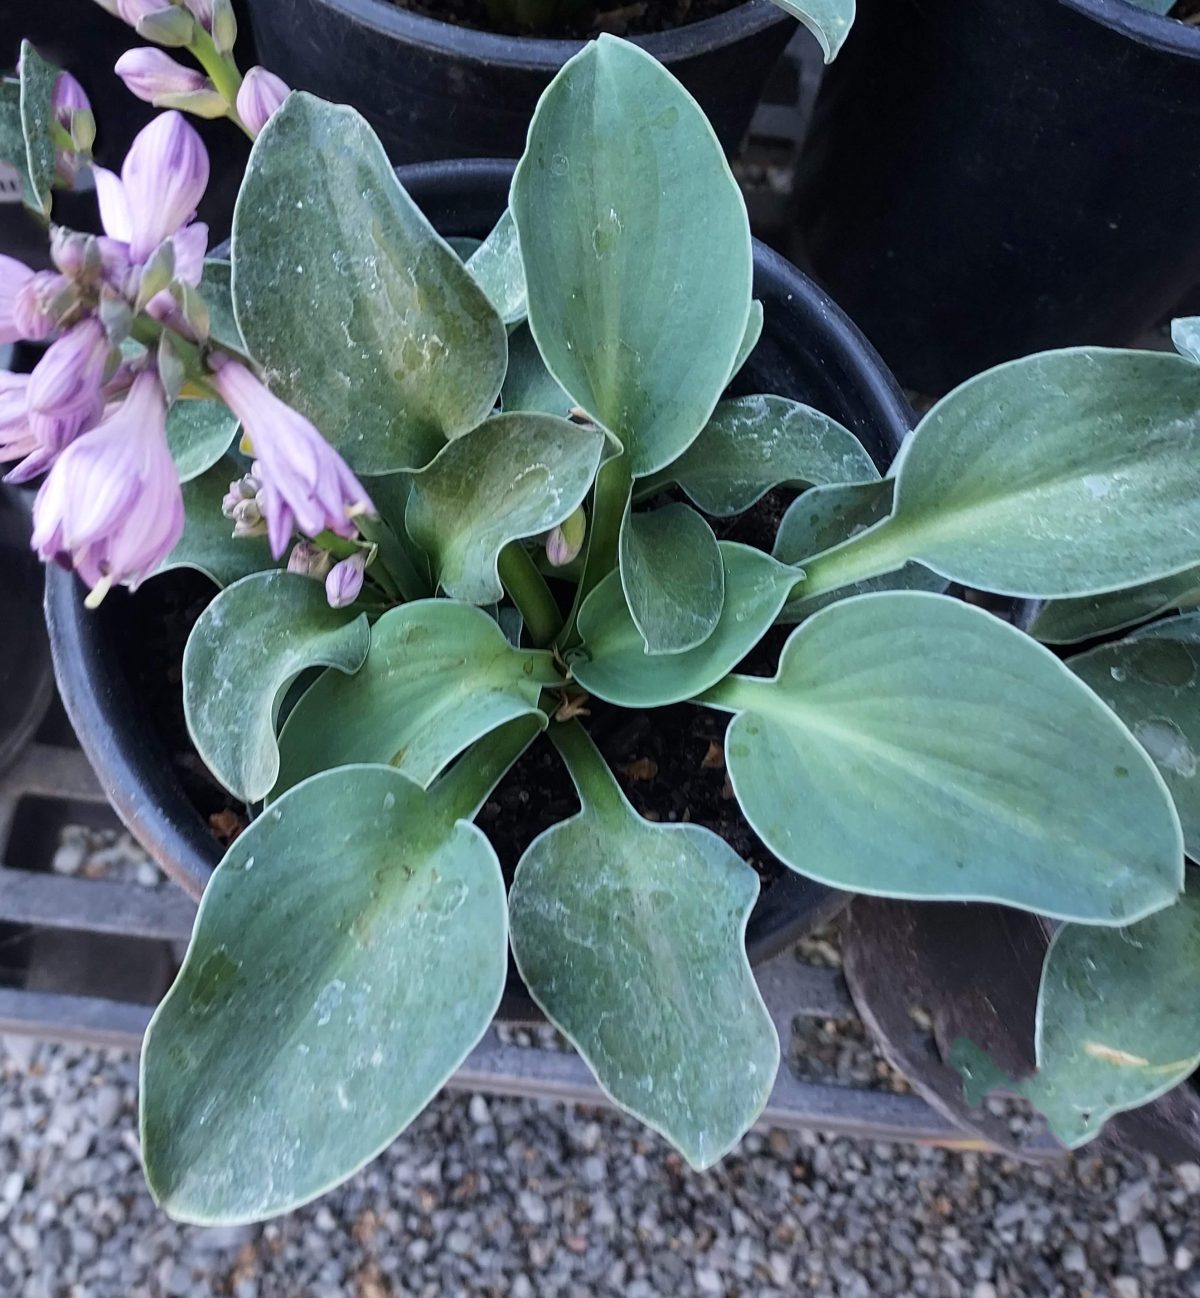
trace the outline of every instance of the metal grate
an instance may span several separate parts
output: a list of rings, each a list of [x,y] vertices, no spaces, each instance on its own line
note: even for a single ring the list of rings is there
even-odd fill
[[[98,827],[118,825],[83,754],[75,747],[40,739],[27,747],[0,780],[0,927],[13,939],[71,933],[78,941],[109,942],[110,963],[148,971],[134,994],[116,995],[94,977],[95,962],[61,961],[51,988],[33,987],[11,968],[0,991],[0,1032],[137,1051],[154,1006],[177,967],[175,957],[192,930],[196,904],[170,883],[151,889],[137,884],[56,875],[48,870],[59,828],[83,819]],[[803,1081],[783,1065],[761,1125],[809,1129],[873,1139],[893,1139],[981,1149],[917,1096]],[[547,1045],[514,1044],[503,1030],[492,1027],[450,1083],[456,1088],[593,1105],[607,1102],[582,1060],[573,1052]],[[794,951],[786,951],[757,971],[759,983],[782,1042],[790,1042],[796,1018],[851,1019],[855,1013],[839,971],[802,964]],[[170,958],[148,962],[137,955],[149,942]],[[71,977],[77,965],[93,974]],[[29,833],[29,820],[37,821],[37,833]]]

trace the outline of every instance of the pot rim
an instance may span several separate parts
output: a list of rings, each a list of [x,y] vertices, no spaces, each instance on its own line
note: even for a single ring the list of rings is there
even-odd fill
[[[383,0],[319,0],[325,7],[383,36],[461,59],[532,71],[555,71],[589,42],[585,39],[552,39],[501,34],[452,23],[422,15]],[[695,57],[727,46],[777,25],[796,22],[771,0],[745,0],[736,7],[707,19],[663,31],[630,38],[665,64],[682,56]]]
[[[1158,15],[1125,0],[1058,0],[1064,6],[1117,33],[1162,52],[1200,60],[1200,29],[1164,15]]]
[[[82,589],[74,574],[50,564],[46,569],[45,610],[61,698],[83,749],[118,815],[170,878],[197,900],[224,853],[170,769],[141,744],[137,731],[120,725],[120,714],[131,694],[128,682],[117,677],[120,649],[107,638],[88,633],[90,613],[85,609]],[[834,351],[844,356],[885,443],[897,444],[913,424],[914,415],[890,371],[867,339],[818,284],[774,251],[754,240],[754,267],[793,314],[806,317]],[[820,889],[809,905],[804,931],[829,918],[844,902],[845,896],[788,870],[771,890],[763,892],[755,909],[769,916],[756,937],[748,933],[748,953],[756,965],[768,959],[800,935],[785,919],[798,891]],[[422,204],[427,206],[441,188],[461,188],[464,180],[482,188],[497,188],[509,180],[516,165],[512,160],[458,159],[396,168],[401,182],[422,194]],[[520,1019],[527,1006],[512,999],[509,989],[503,1017]]]

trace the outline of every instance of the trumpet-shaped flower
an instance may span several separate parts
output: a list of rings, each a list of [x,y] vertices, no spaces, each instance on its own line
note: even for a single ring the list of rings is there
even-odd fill
[[[363,586],[366,561],[366,554],[361,552],[336,563],[325,578],[325,588],[327,601],[332,608],[341,608],[350,605],[358,598]]]
[[[176,235],[191,222],[209,179],[209,160],[202,140],[177,110],[161,114],[137,135],[124,161],[120,176],[103,168],[93,168],[101,218],[107,236],[128,245],[130,260],[136,263],[144,262],[164,240]]]
[[[178,475],[165,438],[166,398],[156,374],[148,369],[136,377],[127,398],[108,419],[70,444],[61,454],[35,499],[33,545],[41,557],[75,569],[90,587],[89,606],[97,604],[111,586],[119,584],[133,588],[158,569],[179,540],[184,527],[184,505]]]
[[[23,263],[12,257],[0,254],[0,345],[14,342],[24,337],[13,316],[17,299],[22,290],[34,277],[34,272]]]
[[[273,556],[281,558],[295,530],[314,538],[326,529],[347,538],[355,535],[354,517],[375,511],[368,494],[337,452],[307,419],[271,393],[247,367],[228,358],[221,358],[213,380],[225,404],[238,416],[252,445],[257,460],[254,477],[261,483],[256,499],[266,523]]]

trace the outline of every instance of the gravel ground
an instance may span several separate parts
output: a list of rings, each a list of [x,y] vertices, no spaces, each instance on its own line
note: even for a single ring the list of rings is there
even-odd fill
[[[140,1179],[136,1144],[134,1059],[119,1054],[4,1039],[0,1058],[0,1293],[18,1298],[382,1298],[493,1295],[514,1298],[751,1295],[755,1298],[871,1298],[875,1296],[1165,1298],[1200,1293],[1200,1165],[1164,1170],[1152,1160],[1082,1154],[1063,1166],[1032,1168],[984,1156],[773,1132],[749,1137],[740,1153],[709,1174],[692,1174],[662,1142],[619,1115],[529,1102],[445,1094],[382,1159],[323,1201],[266,1227],[207,1229],[177,1226],[156,1211]]]

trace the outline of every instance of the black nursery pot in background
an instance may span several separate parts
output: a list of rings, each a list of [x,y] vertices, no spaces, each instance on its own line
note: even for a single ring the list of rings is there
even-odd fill
[[[1034,351],[1077,344],[1124,345],[1165,316],[1200,276],[1200,30],[1117,0],[859,0],[856,27],[823,84],[803,166],[800,237],[817,275],[871,339],[906,386],[937,395],[988,366]]]
[[[408,163],[453,158],[520,156],[536,101],[562,65],[582,47],[583,41],[547,40],[489,33],[421,16],[384,0],[248,0],[262,63],[294,87],[358,108],[376,130],[394,163]],[[748,0],[721,16],[634,40],[673,72],[700,102],[727,150],[736,148],[745,134],[769,74],[797,25],[769,0]]]
[[[173,763],[164,718],[153,711],[127,666],[136,638],[156,633],[145,610],[153,590],[175,582],[183,591],[204,580],[192,574],[169,574],[153,580],[142,594],[112,593],[95,613],[84,609],[84,588],[73,575],[49,566],[46,583],[46,611],[59,689],[73,726],[112,803],[128,827],[175,881],[198,897],[222,853]],[[819,288],[771,250],[754,243],[754,292],[766,309],[763,336],[734,387],[741,393],[768,392],[804,401],[829,413],[856,433],[883,469],[890,461],[912,424],[912,413],[882,361],[850,321]],[[473,160],[400,168],[397,174],[414,199],[444,236],[482,235],[490,229],[506,207],[513,163]],[[764,960],[832,914],[841,902],[830,890],[787,871],[761,895],[747,931],[747,946],[753,961]],[[512,968],[501,1018],[540,1017]],[[154,664],[155,675],[162,675],[167,665]],[[167,686],[178,694],[177,680]]]

